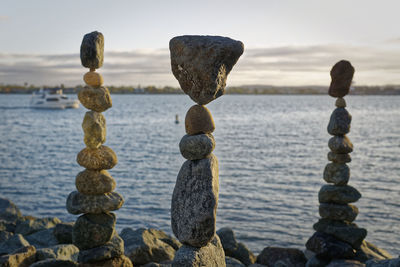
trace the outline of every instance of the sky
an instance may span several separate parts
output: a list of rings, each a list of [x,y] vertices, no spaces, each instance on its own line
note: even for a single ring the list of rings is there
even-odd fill
[[[219,35],[242,41],[246,50],[228,77],[227,86],[254,85],[330,85],[329,71],[336,62],[342,59],[350,60],[356,70],[354,78],[355,85],[375,85],[400,84],[400,35],[398,13],[400,9],[400,0],[337,0],[333,1],[313,0],[250,0],[246,1],[198,0],[119,1],[93,0],[0,0],[0,84],[22,84],[75,86],[83,83],[82,78],[87,69],[81,66],[79,57],[80,45],[84,34],[97,30],[103,33],[105,38],[105,49],[104,66],[97,71],[103,75],[106,85],[179,86],[171,71],[168,46],[170,38],[181,35]]]

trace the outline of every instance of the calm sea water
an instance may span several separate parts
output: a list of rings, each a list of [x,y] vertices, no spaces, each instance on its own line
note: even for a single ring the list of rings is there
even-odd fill
[[[312,226],[318,219],[318,206],[317,195],[320,187],[325,184],[322,178],[323,169],[328,162],[326,158],[329,135],[325,130],[334,106],[334,99],[327,96],[238,96],[226,95],[207,105],[215,118],[216,128],[214,134],[217,145],[215,151],[220,163],[220,196],[218,209],[217,228],[228,226],[235,230],[238,239],[258,254],[265,246],[279,246],[304,248],[304,244],[313,233]],[[120,162],[110,172],[117,182],[117,190],[125,197],[125,204],[117,213],[117,226],[120,231],[124,227],[154,227],[170,233],[170,203],[176,176],[184,160],[179,151],[178,144],[184,134],[184,123],[174,124],[175,113],[183,120],[186,112],[193,103],[186,95],[113,95],[113,108],[105,112],[108,134],[106,144],[116,152]],[[67,196],[74,188],[75,175],[83,169],[75,161],[77,153],[84,147],[81,123],[86,110],[82,107],[74,110],[32,110],[27,107],[29,95],[0,95],[0,195],[14,201],[26,215],[43,216],[56,216],[65,221],[74,221],[77,217],[67,213],[65,206]],[[400,96],[348,96],[347,100],[348,108],[353,117],[352,127],[349,136],[355,147],[352,155],[350,184],[356,187],[364,196],[356,204],[360,210],[356,223],[368,230],[367,240],[387,250],[397,257],[400,252]]]

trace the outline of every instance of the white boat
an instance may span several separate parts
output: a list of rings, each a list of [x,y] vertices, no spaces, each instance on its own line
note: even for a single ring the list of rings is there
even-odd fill
[[[41,89],[33,93],[30,100],[30,108],[56,109],[75,108],[79,108],[79,100],[75,99],[71,99],[62,92],[62,89]]]

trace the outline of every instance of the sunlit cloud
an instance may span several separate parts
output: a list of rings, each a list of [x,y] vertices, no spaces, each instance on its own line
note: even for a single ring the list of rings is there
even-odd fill
[[[390,49],[367,46],[329,45],[315,45],[313,46],[287,46],[260,48],[247,48],[228,78],[228,85],[232,86],[253,84],[266,85],[328,85],[330,80],[329,72],[333,64],[342,59],[350,60],[356,69],[355,80],[356,84],[371,85],[400,84],[400,49],[395,47]],[[69,86],[83,84],[82,77],[87,70],[80,65],[79,53],[39,55],[19,54],[0,54],[0,83],[26,83],[38,85],[57,85],[62,83]],[[130,51],[110,51],[105,54],[104,66],[98,71],[103,74],[106,85],[134,85],[179,86],[171,71],[169,49],[146,49]]]

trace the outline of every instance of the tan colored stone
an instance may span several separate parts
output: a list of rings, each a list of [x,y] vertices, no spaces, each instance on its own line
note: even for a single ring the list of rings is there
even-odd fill
[[[83,167],[90,170],[99,170],[110,169],[114,167],[117,163],[117,157],[114,151],[110,148],[103,145],[96,149],[86,148],[80,151],[77,156],[77,163]]]
[[[79,264],[79,267],[133,267],[132,263],[129,258],[123,255],[121,257],[115,258],[109,260],[101,261],[93,263],[83,263]]]
[[[102,86],[104,81],[102,75],[99,73],[92,71],[90,71],[85,74],[83,78],[84,82],[89,86],[96,88]]]
[[[339,108],[345,108],[346,106],[346,102],[344,98],[339,97],[339,99],[338,97],[335,103],[335,106]]]
[[[101,146],[106,140],[106,121],[104,117],[101,113],[93,111],[88,111],[90,112],[86,112],[84,119],[82,123],[82,128],[84,132],[84,142],[86,146],[90,148],[95,149]]]
[[[90,195],[99,195],[111,192],[115,189],[116,183],[115,181],[106,170],[97,171],[93,170],[85,170],[81,172],[76,176],[75,184],[78,191],[83,194]]]
[[[212,116],[210,112],[205,106],[201,105],[193,105],[188,111],[185,118],[185,125],[186,133],[190,135],[201,134],[208,134],[213,132],[215,128],[215,125]]]
[[[81,103],[85,108],[98,112],[102,112],[106,110],[111,107],[112,107],[112,101],[108,89],[104,87],[94,88],[89,87],[85,87],[79,91],[78,94],[78,98]]]
[[[34,263],[36,259],[36,248],[33,246],[27,246],[17,250],[11,254],[5,255],[0,257],[0,266],[8,266],[12,267],[14,266],[23,267],[27,267]]]

